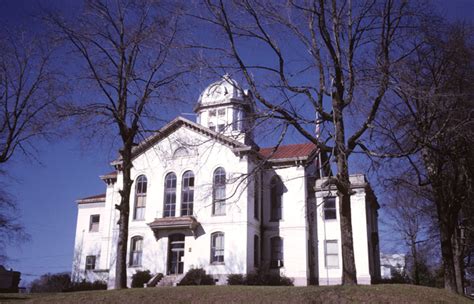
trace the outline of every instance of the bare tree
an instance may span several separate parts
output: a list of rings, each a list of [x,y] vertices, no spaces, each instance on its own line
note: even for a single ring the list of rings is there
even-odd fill
[[[220,58],[230,59],[217,61],[219,68],[233,69],[242,73],[257,101],[271,117],[294,129],[305,138],[317,145],[321,152],[330,154],[330,159],[336,163],[336,175],[329,178],[326,185],[336,185],[341,206],[340,214],[343,266],[342,283],[348,285],[357,283],[353,247],[350,199],[352,193],[349,178],[349,156],[355,152],[365,150],[367,145],[363,143],[363,136],[371,126],[390,84],[390,77],[395,64],[417,45],[407,45],[414,33],[410,30],[416,25],[408,1],[323,1],[239,1],[229,2],[207,0],[208,14],[194,16],[216,26],[224,36],[228,47],[208,43],[203,49],[218,52]],[[321,131],[315,135],[315,125],[320,125]],[[261,60],[255,60],[256,53]]]
[[[398,234],[409,250],[412,262],[412,268],[411,279],[415,285],[420,285],[420,266],[424,263],[423,258],[420,252],[420,247],[427,242],[435,241],[435,237],[431,234],[431,220],[430,207],[430,202],[418,192],[413,193],[398,179],[398,185],[394,183],[390,183],[389,187],[392,194],[384,206],[384,220],[391,231],[391,235]]]
[[[399,155],[399,167],[406,167],[413,178],[405,184],[419,191],[428,192],[436,211],[436,222],[439,233],[445,280],[445,288],[454,292],[462,292],[462,259],[459,228],[461,221],[461,212],[463,208],[472,208],[474,176],[472,171],[473,161],[472,149],[474,145],[473,104],[473,54],[472,33],[468,27],[432,21],[424,31],[424,44],[402,62],[394,78],[397,82],[392,102],[387,104],[380,121],[374,123],[385,141],[384,155]]]
[[[69,112],[83,119],[87,117],[94,128],[101,128],[118,131],[120,140],[119,160],[116,164],[116,168],[121,171],[123,179],[120,204],[116,206],[120,214],[117,250],[115,288],[126,288],[126,282],[128,229],[130,208],[130,194],[133,181],[130,174],[132,166],[133,148],[138,137],[142,136],[147,124],[165,110],[157,106],[168,98],[167,92],[172,91],[187,69],[181,65],[177,50],[178,36],[181,30],[179,20],[179,7],[171,3],[147,0],[131,0],[107,1],[86,1],[84,11],[76,20],[69,22],[53,14],[49,15],[48,19],[56,28],[82,61],[80,81],[81,88],[91,88],[91,97],[80,104],[71,106]]]
[[[53,133],[52,128],[58,117],[53,116],[59,98],[64,92],[60,86],[59,76],[52,63],[53,50],[50,43],[45,39],[41,41],[32,37],[32,33],[20,32],[13,32],[3,29],[0,33],[0,42],[2,46],[2,52],[0,52],[0,148],[0,163],[5,163],[19,150],[28,155],[35,149],[31,144],[33,140]]]
[[[21,31],[12,31],[2,27],[0,31],[0,44],[2,48],[0,55],[0,163],[3,167],[0,171],[1,176],[5,174],[4,165],[20,152],[29,157],[33,156],[36,150],[33,144],[39,139],[45,139],[54,133],[54,127],[57,122],[56,108],[58,100],[64,93],[61,81],[52,61],[53,49],[51,42],[43,32],[43,40],[36,39],[31,32]],[[27,235],[19,222],[15,200],[6,191],[2,190],[0,194],[0,260],[6,259],[3,249],[5,244],[17,240],[27,240]],[[10,185],[4,184],[2,188],[3,190]]]

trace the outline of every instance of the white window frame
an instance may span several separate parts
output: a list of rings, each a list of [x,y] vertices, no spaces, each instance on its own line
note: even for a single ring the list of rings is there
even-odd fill
[[[95,255],[88,255],[87,257],[86,255],[85,266],[85,270],[95,270],[96,266],[96,262],[97,258]]]
[[[225,260],[225,235],[224,233],[219,231],[220,232],[215,232],[211,234],[211,264],[224,264]],[[220,240],[220,242],[218,245],[218,240]]]
[[[337,269],[340,267],[339,264],[339,244],[338,240],[326,240],[325,243],[325,265],[327,269]],[[332,256],[336,258],[331,260],[336,261],[336,263],[332,264],[328,263],[328,257]],[[332,244],[329,247],[328,244]]]

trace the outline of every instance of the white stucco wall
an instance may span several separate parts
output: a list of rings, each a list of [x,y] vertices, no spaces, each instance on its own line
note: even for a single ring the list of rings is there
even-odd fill
[[[263,222],[265,226],[263,256],[263,262],[268,266],[270,262],[270,240],[272,237],[279,236],[283,239],[283,246],[284,266],[279,269],[280,273],[285,275],[294,279],[294,284],[300,286],[308,284],[307,253],[307,242],[308,238],[306,222],[305,218],[306,214],[306,197],[305,174],[304,166],[299,167],[295,166],[287,167],[276,167],[265,172],[263,190]],[[275,174],[279,176],[285,186],[282,201],[282,219],[276,222],[270,221],[271,208],[270,195],[270,181]]]
[[[316,192],[318,239],[319,281],[319,285],[327,285],[340,284],[342,276],[341,232],[340,227],[339,209],[340,207],[336,189],[332,188],[330,191],[324,190]],[[369,253],[368,234],[366,207],[367,202],[365,192],[365,188],[367,184],[363,175],[352,175],[350,178],[352,184],[351,189],[356,193],[351,196],[351,208],[353,237],[354,255],[357,277],[358,284],[370,284],[371,280]],[[326,267],[325,256],[325,240],[337,240],[339,248],[338,254],[339,260],[339,266],[335,268],[330,268]],[[323,201],[325,196],[336,196],[336,203],[337,219],[324,220]],[[319,189],[324,180],[318,180],[316,187]]]

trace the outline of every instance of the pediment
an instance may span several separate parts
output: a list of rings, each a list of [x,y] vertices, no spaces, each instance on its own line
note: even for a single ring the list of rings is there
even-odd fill
[[[185,128],[197,133],[209,139],[224,145],[232,149],[241,150],[249,147],[244,144],[198,124],[181,117],[178,117],[169,123],[149,137],[144,140],[132,150],[132,158],[134,159],[156,145],[161,141],[168,138],[182,128]],[[176,147],[171,148],[170,155],[176,155],[178,157],[183,157],[193,154],[192,148],[185,147],[184,143],[178,143]],[[121,159],[120,158],[111,163],[114,165],[121,163]]]

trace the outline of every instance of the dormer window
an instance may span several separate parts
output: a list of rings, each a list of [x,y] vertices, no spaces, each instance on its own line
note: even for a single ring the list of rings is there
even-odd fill
[[[213,130],[211,131],[216,131],[216,128],[214,124],[213,123],[209,123],[209,129]]]

